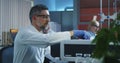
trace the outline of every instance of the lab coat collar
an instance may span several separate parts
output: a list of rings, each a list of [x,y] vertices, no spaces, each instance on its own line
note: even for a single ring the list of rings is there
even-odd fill
[[[39,32],[32,24],[28,26],[28,30],[30,27],[33,31],[38,32]],[[42,31],[41,30],[41,32],[42,32]]]

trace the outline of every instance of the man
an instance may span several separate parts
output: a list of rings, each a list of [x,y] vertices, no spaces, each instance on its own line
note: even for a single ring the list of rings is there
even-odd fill
[[[44,61],[44,57],[50,58],[49,59],[54,61],[54,57],[53,59],[50,55],[50,45],[53,44],[61,42],[63,40],[70,40],[71,36],[76,35],[77,33],[79,34],[80,36],[80,33],[78,33],[79,32],[81,31],[74,31],[76,30],[72,31],[58,32],[54,32],[50,29],[48,24],[50,20],[50,16],[49,18],[50,15],[48,9],[45,5],[40,4],[38,5],[37,5],[31,8],[29,15],[31,23],[32,24],[27,27],[23,27],[25,28],[19,30],[16,36],[14,43],[14,58],[13,63],[43,63]]]
[[[89,25],[88,27],[88,31],[90,34],[90,38],[91,40],[94,39],[97,34],[97,33],[99,29],[99,22],[96,20],[92,20]]]

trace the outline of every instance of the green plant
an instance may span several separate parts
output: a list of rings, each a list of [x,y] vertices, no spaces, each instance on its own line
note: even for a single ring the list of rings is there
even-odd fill
[[[93,53],[93,57],[96,58],[101,59],[99,58],[109,57],[107,56],[112,57],[114,57],[118,55],[119,52],[120,54],[120,52],[115,50],[111,51],[109,50],[109,46],[111,42],[115,48],[116,47],[120,45],[118,45],[120,41],[120,14],[118,14],[117,19],[115,21],[111,21],[111,23],[109,24],[111,24],[109,29],[107,28],[103,28],[100,30],[99,30],[97,35],[93,41],[92,42],[92,43],[96,43],[96,45],[95,49]]]

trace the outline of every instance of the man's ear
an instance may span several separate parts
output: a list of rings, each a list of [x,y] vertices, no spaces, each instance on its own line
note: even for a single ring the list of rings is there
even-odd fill
[[[32,19],[35,20],[36,20],[36,16],[33,16]]]

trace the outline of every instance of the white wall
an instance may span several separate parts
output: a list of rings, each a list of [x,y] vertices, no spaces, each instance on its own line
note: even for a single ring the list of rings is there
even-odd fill
[[[25,0],[0,0],[0,38],[1,40],[2,32],[7,32],[11,29],[18,29],[23,26],[25,26],[29,24],[30,24],[29,17],[29,11],[31,7],[31,3],[30,0],[29,1]]]

